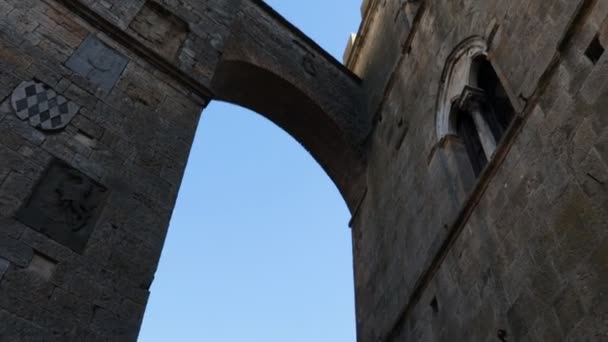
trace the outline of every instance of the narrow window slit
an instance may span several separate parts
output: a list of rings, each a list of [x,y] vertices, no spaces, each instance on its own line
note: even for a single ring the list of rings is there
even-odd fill
[[[439,310],[438,302],[436,297],[433,297],[432,301],[431,301],[430,305],[432,309],[434,314],[438,314]]]
[[[79,129],[74,137],[75,140],[86,146],[90,148],[95,148],[97,143],[95,138],[91,135],[84,131]]]
[[[599,39],[599,35],[596,35],[588,47],[585,52],[585,56],[594,64],[596,64],[604,53],[605,49],[602,45]]]
[[[91,140],[95,140],[95,137],[87,132],[81,129],[79,129],[78,128],[77,133],[82,135]]]

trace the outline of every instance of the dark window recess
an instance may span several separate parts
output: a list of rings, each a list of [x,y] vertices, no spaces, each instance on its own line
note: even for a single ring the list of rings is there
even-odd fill
[[[462,139],[464,143],[474,172],[476,176],[479,176],[488,161],[486,157],[474,122],[469,113],[460,111],[457,118],[456,125],[458,134]]]
[[[400,119],[397,125],[397,129],[399,130],[398,135],[397,142],[394,149],[398,150],[400,149],[407,135],[409,128],[409,124],[402,119]]]
[[[491,64],[487,59],[480,57],[473,61],[477,69],[477,84],[479,88],[483,89],[486,97],[483,114],[493,134],[496,141],[499,142],[512,120],[515,112],[508,97]]]
[[[469,81],[469,86],[478,89],[480,96],[469,100],[476,101],[479,106],[483,120],[488,126],[497,146],[515,116],[515,111],[509,99],[507,94],[490,62],[483,56],[479,56],[472,61],[471,68],[471,77]],[[455,102],[452,109],[453,121],[456,133],[463,141],[475,175],[479,176],[487,164],[488,160],[481,141],[477,125],[471,116],[476,114],[471,112],[469,106],[457,107]],[[488,151],[489,155],[494,151]]]
[[[439,307],[438,302],[436,297],[433,297],[432,301],[431,301],[430,305],[432,309],[434,314],[437,314],[439,311]]]
[[[596,35],[588,47],[585,52],[585,56],[594,64],[596,64],[604,53],[605,49],[602,45],[599,39],[599,35]]]

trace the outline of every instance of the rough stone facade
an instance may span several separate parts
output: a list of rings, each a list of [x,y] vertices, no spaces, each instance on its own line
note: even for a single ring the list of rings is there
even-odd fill
[[[223,100],[251,108],[275,122],[307,148],[334,181],[352,212],[358,336],[360,342],[428,341],[608,341],[608,180],[608,54],[603,53],[608,43],[608,0],[437,0],[368,0],[363,3],[364,21],[346,57],[347,69],[259,0],[0,0],[0,341],[135,341],[200,113],[210,100]],[[489,153],[481,173],[472,173],[470,151],[441,111],[444,89],[463,89],[458,80],[479,71],[460,62],[459,50],[475,41],[515,113]]]
[[[362,79],[368,98],[368,109],[375,116],[374,129],[367,146],[367,194],[353,220],[358,336],[363,341],[608,341],[608,117],[606,113],[608,54],[601,54],[608,41],[608,1],[558,0],[546,1],[442,0],[434,1],[367,1],[366,16],[347,63]],[[459,179],[458,153],[453,138],[438,136],[438,100],[451,54],[472,37],[488,44],[487,56],[517,113],[490,161],[478,178],[465,185]]]

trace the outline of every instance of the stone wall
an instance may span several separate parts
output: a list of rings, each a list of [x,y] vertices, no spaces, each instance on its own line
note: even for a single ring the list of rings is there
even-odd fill
[[[376,119],[368,147],[367,194],[353,221],[358,334],[360,341],[598,341],[608,339],[608,273],[608,195],[606,185],[608,178],[608,124],[605,113],[607,54],[600,54],[607,42],[608,1],[490,1],[379,1],[373,2],[362,26],[363,39],[356,43],[348,65],[364,80],[363,88],[370,89],[370,115]],[[469,37],[478,37],[489,44],[488,57],[518,114],[482,175],[470,187],[460,181],[451,140],[437,137],[436,120],[438,94],[448,56]]]
[[[291,134],[308,149],[335,182],[352,212],[359,341],[507,341],[603,340],[607,337],[608,245],[608,124],[605,112],[607,93],[608,0],[499,1],[495,0],[369,0],[364,7],[366,16],[347,63],[357,77],[259,0],[200,1],[188,0],[0,0],[0,341],[132,341],[136,338],[201,109],[211,98],[232,102],[258,111]],[[456,136],[438,136],[438,105],[448,60],[462,43],[473,39],[487,45],[487,56],[517,113],[487,166],[477,178],[461,172],[467,167],[466,154]]]
[[[172,0],[156,1],[0,0],[0,341],[132,341],[136,339],[202,107],[214,98],[256,109],[300,141],[325,168],[344,195],[351,208],[361,200],[364,163],[361,147],[370,127],[358,115],[362,99],[359,79],[261,1],[198,1]]]
[[[0,1],[0,241],[0,340],[6,341],[80,341],[135,340],[141,321],[168,224],[201,109],[206,102],[165,74],[157,72],[146,62],[73,14],[60,4],[52,1],[26,0]],[[45,122],[43,105],[50,108],[61,97],[78,107],[78,112],[63,129],[51,130],[36,125],[37,120]],[[22,120],[14,103],[21,82],[41,85],[36,96],[45,96],[27,104],[30,116]],[[42,112],[37,119],[30,115]]]

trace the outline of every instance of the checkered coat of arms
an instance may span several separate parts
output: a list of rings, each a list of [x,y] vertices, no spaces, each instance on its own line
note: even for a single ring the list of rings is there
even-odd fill
[[[80,109],[74,102],[70,101],[45,84],[37,81],[23,81],[13,92],[11,98],[11,104],[17,115],[21,120],[27,120],[31,126],[44,130],[58,130],[67,126]]]

